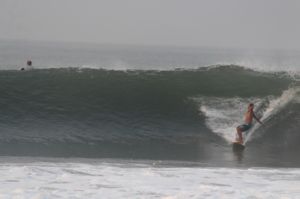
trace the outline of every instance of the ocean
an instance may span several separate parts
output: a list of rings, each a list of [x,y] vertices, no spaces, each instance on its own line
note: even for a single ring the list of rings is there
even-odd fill
[[[293,50],[240,49],[118,45],[107,44],[0,41],[0,169],[1,177],[0,197],[5,198],[261,198],[300,198],[300,136],[299,131],[300,109],[300,51]],[[235,127],[242,123],[247,104],[252,102],[255,106],[255,111],[265,125],[254,123],[252,128],[245,136],[245,151],[233,151],[231,143],[235,138]],[[21,71],[27,60],[32,60],[34,69]]]

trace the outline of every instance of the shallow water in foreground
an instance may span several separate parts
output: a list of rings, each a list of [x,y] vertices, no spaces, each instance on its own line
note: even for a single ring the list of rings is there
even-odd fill
[[[274,168],[231,168],[209,167],[193,163],[183,162],[146,161],[74,159],[32,159],[28,158],[21,160],[9,158],[1,158],[0,169],[1,180],[0,195],[1,198],[169,198],[167,199],[176,198],[298,198],[300,193],[300,169]]]

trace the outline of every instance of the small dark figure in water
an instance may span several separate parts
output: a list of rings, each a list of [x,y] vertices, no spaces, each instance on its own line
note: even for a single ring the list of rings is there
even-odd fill
[[[236,128],[238,137],[237,141],[242,144],[243,144],[243,139],[242,132],[249,130],[252,126],[252,121],[254,117],[255,119],[255,120],[261,124],[263,124],[262,123],[255,114],[253,110],[254,109],[254,105],[255,104],[251,103],[248,105],[248,109],[244,116],[244,124],[240,125]]]
[[[27,62],[27,67],[25,67],[27,68],[23,67],[19,70],[23,70],[22,71],[26,69],[32,69],[32,62],[33,61],[29,60]]]
[[[32,61],[30,60],[27,61],[27,66],[32,66]]]

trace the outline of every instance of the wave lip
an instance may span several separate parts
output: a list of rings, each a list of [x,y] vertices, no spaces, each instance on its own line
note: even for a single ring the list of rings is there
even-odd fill
[[[244,66],[249,69],[268,72],[276,71],[295,72],[299,72],[299,51],[286,50],[240,49],[233,49],[182,47],[166,47],[118,45],[77,43],[39,42],[11,41],[0,41],[0,68],[5,70],[18,69],[23,67],[27,59],[32,59],[33,63],[37,68],[72,67],[78,68],[85,67],[100,68],[110,70],[173,70],[177,68],[188,69],[196,69],[203,66],[224,65],[235,65]]]

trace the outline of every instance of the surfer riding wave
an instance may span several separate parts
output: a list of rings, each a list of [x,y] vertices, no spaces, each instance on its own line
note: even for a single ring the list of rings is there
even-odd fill
[[[243,137],[242,132],[249,130],[252,126],[252,122],[253,118],[258,122],[261,124],[263,123],[259,120],[259,119],[255,114],[253,110],[254,109],[254,105],[255,104],[251,103],[248,105],[248,109],[244,116],[244,124],[240,125],[236,128],[238,137],[237,137],[236,141],[240,143],[241,144],[243,144]]]

